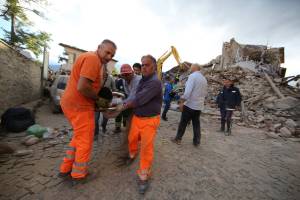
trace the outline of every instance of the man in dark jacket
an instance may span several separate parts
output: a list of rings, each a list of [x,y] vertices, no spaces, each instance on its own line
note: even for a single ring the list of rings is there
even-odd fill
[[[233,111],[236,107],[240,105],[241,101],[241,95],[239,89],[233,85],[233,81],[226,77],[223,81],[224,87],[223,85],[223,89],[220,92],[217,97],[217,102],[219,109],[220,107],[221,119],[221,130],[219,131],[224,132],[225,130],[225,123],[227,123],[227,128],[226,132],[229,133],[231,124],[231,120],[233,112]]]

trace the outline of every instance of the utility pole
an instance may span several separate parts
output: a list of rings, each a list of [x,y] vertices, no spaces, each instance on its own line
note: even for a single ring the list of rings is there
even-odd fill
[[[48,70],[49,60],[49,53],[47,52],[47,48],[45,44],[43,52],[43,62],[41,68],[41,86],[40,88],[41,96],[43,96],[44,86],[44,79],[48,78],[47,77],[47,73],[45,73],[45,70]]]

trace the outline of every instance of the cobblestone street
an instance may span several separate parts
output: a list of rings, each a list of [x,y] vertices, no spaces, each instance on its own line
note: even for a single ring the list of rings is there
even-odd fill
[[[0,199],[53,199],[57,200],[70,199],[170,199],[202,199],[206,200],[215,199],[225,200],[240,199],[258,199],[295,200],[300,199],[300,143],[287,139],[271,139],[266,136],[263,130],[241,127],[234,124],[232,136],[227,137],[217,131],[219,127],[218,121],[203,115],[201,120],[202,130],[202,138],[200,147],[196,148],[192,145],[192,125],[188,127],[186,133],[180,146],[171,142],[170,138],[175,136],[180,116],[178,112],[170,111],[168,114],[169,122],[162,121],[156,138],[155,149],[155,159],[153,169],[153,176],[149,190],[144,196],[140,196],[137,191],[135,170],[137,169],[138,159],[129,167],[116,168],[114,161],[117,157],[117,150],[121,142],[119,134],[111,134],[114,127],[114,120],[110,119],[108,126],[109,133],[106,137],[101,136],[94,144],[93,154],[89,169],[91,173],[87,183],[72,186],[71,182],[57,177],[59,165],[64,154],[64,150],[69,140],[67,134],[62,137],[42,141],[32,146],[28,147],[19,144],[25,134],[9,134],[0,140],[13,145],[18,149],[32,149],[34,153],[18,157],[14,155],[0,155]],[[37,111],[37,123],[43,126],[68,130],[70,127],[62,114],[55,115],[50,112],[49,105],[45,104]]]

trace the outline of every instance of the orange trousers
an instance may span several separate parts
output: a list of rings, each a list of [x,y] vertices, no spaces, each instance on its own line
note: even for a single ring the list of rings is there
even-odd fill
[[[128,137],[129,153],[131,158],[136,157],[138,153],[138,147],[139,141],[141,142],[140,149],[140,167],[137,172],[140,178],[140,179],[145,180],[148,178],[151,172],[151,168],[153,160],[154,154],[154,139],[156,135],[157,129],[159,125],[160,121],[160,117],[159,115],[154,117],[138,117],[134,115],[131,122],[131,125]]]
[[[71,141],[68,146],[66,151],[66,155],[63,160],[63,162],[60,167],[60,172],[65,173],[71,172],[71,176],[74,178],[84,178],[87,174],[88,160],[89,162],[92,149],[94,133],[95,124],[94,115],[94,111],[76,111],[68,109],[62,107],[64,114],[71,124],[73,128],[73,136]]]

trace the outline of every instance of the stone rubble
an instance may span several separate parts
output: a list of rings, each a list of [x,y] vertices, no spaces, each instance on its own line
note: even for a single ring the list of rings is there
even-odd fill
[[[242,95],[243,100],[241,108],[234,112],[234,116],[240,118],[244,126],[259,128],[265,128],[270,131],[285,137],[300,136],[300,89],[286,84],[282,74],[283,68],[279,67],[282,62],[282,48],[277,48],[267,49],[267,47],[258,45],[241,45],[234,41],[230,41],[230,46],[225,48],[232,48],[229,53],[223,50],[223,54],[207,64],[203,65],[201,71],[208,81],[208,94],[206,104],[206,109],[204,113],[212,115],[219,115],[218,109],[215,102],[218,94],[222,87],[222,81],[225,77],[229,77],[234,80],[234,84],[239,88]],[[180,72],[179,94],[183,93],[185,83],[189,74],[187,69],[181,72],[178,65],[166,73],[174,77]],[[263,52],[269,52],[268,58],[264,57]],[[233,56],[238,50],[243,53]],[[254,55],[258,58],[252,60]],[[262,55],[260,60],[258,55]],[[223,64],[221,61],[223,58]]]

